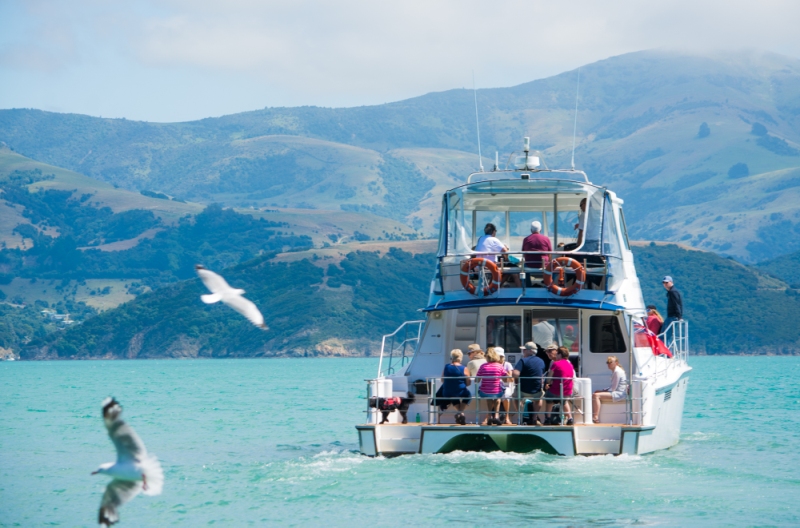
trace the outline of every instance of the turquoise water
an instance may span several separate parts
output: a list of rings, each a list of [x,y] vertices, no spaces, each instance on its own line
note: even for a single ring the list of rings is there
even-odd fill
[[[354,424],[364,418],[364,379],[375,374],[375,359],[296,359],[165,361],[30,362],[0,363],[0,526],[94,526],[97,508],[108,478],[89,474],[101,463],[115,459],[99,415],[102,398],[113,393],[125,408],[124,415],[162,462],[165,472],[164,493],[157,497],[138,497],[121,509],[122,526],[308,524],[324,523],[339,526],[465,523],[469,525],[649,525],[798,525],[800,402],[796,381],[800,358],[792,357],[694,357],[680,445],[648,456],[565,458],[539,454],[460,453],[371,459],[359,455]]]

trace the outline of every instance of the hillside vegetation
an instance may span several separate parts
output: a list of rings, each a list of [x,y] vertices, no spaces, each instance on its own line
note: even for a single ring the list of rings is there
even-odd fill
[[[299,356],[377,354],[381,335],[394,330],[402,321],[421,317],[415,310],[425,305],[435,260],[431,254],[413,255],[395,248],[381,255],[369,252],[352,252],[339,261],[311,250],[303,260],[286,261],[266,255],[223,271],[232,286],[243,288],[264,313],[270,330],[260,331],[230,309],[220,305],[204,305],[198,298],[205,290],[196,278],[161,289],[86,321],[83,325],[33,341],[23,352],[23,357],[34,358],[149,357]],[[693,352],[713,354],[742,353],[797,353],[800,349],[800,329],[791,322],[800,316],[800,301],[797,290],[786,289],[786,285],[738,263],[707,252],[689,251],[673,246],[648,246],[635,249],[636,260],[647,301],[665,308],[665,293],[659,282],[665,273],[671,273],[684,296]]]
[[[472,91],[451,90],[384,105],[353,108],[272,108],[186,123],[160,124],[28,110],[0,110],[0,139],[24,155],[136,191],[156,192],[186,200],[243,206],[336,209],[373,212],[432,233],[439,190],[477,168]],[[645,51],[612,58],[582,67],[576,160],[593,181],[614,188],[627,202],[632,234],[637,238],[679,241],[753,262],[800,249],[800,99],[800,61],[772,54],[748,52],[700,56],[675,52]],[[512,87],[477,91],[484,153],[501,152],[501,166],[511,150],[519,150],[522,136],[529,135],[550,166],[565,166],[569,163],[577,71]]]

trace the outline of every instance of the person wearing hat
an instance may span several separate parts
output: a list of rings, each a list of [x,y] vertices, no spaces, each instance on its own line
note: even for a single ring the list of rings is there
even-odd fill
[[[504,424],[509,425],[514,425],[510,418],[510,402],[512,398],[516,396],[515,391],[515,384],[512,376],[513,366],[506,360],[504,347],[494,347],[495,353],[499,356],[507,377],[506,377],[501,380],[501,384],[503,388],[503,395],[501,401],[501,407],[505,415]]]
[[[471,344],[468,348],[468,355],[469,361],[465,369],[465,376],[470,377],[470,378],[476,376],[479,369],[482,364],[487,363],[483,352],[479,344]],[[476,384],[469,385],[469,389],[474,397]]]
[[[512,372],[513,377],[520,384],[520,400],[529,399],[533,401],[534,409],[534,415],[532,418],[536,425],[541,425],[540,415],[544,393],[542,380],[546,369],[544,361],[540,358],[536,356],[538,348],[534,342],[527,342],[525,345],[520,347],[523,357],[519,359]]]
[[[666,276],[662,279],[662,283],[667,292],[667,318],[661,326],[665,333],[670,330],[670,326],[674,321],[682,320],[683,310],[682,296],[675,286],[671,276]],[[669,336],[665,335],[665,339],[668,340]]]

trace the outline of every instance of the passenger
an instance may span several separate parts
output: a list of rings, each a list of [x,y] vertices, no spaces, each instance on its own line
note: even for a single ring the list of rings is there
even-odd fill
[[[486,354],[486,362],[478,368],[477,376],[482,378],[479,385],[478,394],[481,398],[485,398],[486,404],[486,416],[480,425],[492,425],[499,424],[497,417],[500,402],[503,392],[501,380],[506,375],[502,363],[502,359],[494,350],[494,348],[489,348]]]
[[[652,332],[657,335],[661,333],[661,329],[664,321],[662,316],[658,311],[655,305],[647,305],[647,314],[646,325],[648,329]]]
[[[574,229],[578,231],[576,247],[580,247],[583,242],[583,237],[584,227],[586,212],[586,207],[587,201],[584,197],[579,204],[580,211],[578,221],[578,223],[574,225]]]
[[[498,256],[505,258],[505,255],[497,255],[509,252],[509,248],[502,243],[496,236],[497,228],[491,223],[487,223],[484,229],[484,236],[480,237],[475,248],[475,252],[481,257],[496,263],[498,262]],[[504,273],[505,275],[510,276],[511,280],[515,287],[520,288],[521,284],[518,274]],[[503,277],[500,282],[504,282]]]
[[[551,366],[548,376],[550,379],[550,384],[546,394],[547,400],[547,413],[550,414],[555,403],[559,402],[561,405],[561,415],[568,417],[566,425],[573,425],[570,401],[573,391],[573,380],[575,373],[572,365],[569,360],[569,350],[564,347],[557,348],[558,358]],[[557,418],[553,416],[550,420],[550,424],[561,424],[561,417]]]
[[[542,348],[545,348],[555,342],[555,336],[556,332],[555,328],[551,323],[544,319],[531,319],[533,341]]]
[[[516,398],[514,383],[514,380],[512,376],[513,371],[513,367],[505,358],[505,350],[501,347],[494,347],[494,350],[500,358],[506,376],[501,382],[503,393],[501,401],[501,406],[505,415],[504,424],[509,425],[513,425],[513,423],[510,419],[510,403],[512,398]]]
[[[627,397],[628,383],[625,371],[619,365],[617,356],[609,356],[606,361],[608,367],[612,372],[610,387],[603,390],[595,391],[593,395],[593,423],[599,423],[599,417],[601,406],[601,401],[611,401],[615,402],[624,400]]]
[[[484,353],[478,344],[472,344],[468,346],[469,354],[469,360],[470,360],[465,369],[465,375],[473,379],[477,374],[477,372],[482,364],[486,363]],[[474,396],[474,389],[475,385],[471,385],[471,391]]]
[[[487,223],[484,229],[484,235],[479,238],[474,251],[481,257],[496,263],[497,261],[498,254],[509,252],[509,248],[502,243],[496,236],[497,230],[494,224],[490,223]],[[482,253],[487,252],[487,254]]]
[[[573,325],[566,325],[564,332],[562,341],[564,345],[568,347],[571,352],[579,352],[579,341],[577,336]]]
[[[673,280],[671,276],[665,276],[661,282],[667,291],[667,319],[663,322],[662,329],[665,333],[670,331],[670,325],[676,321],[682,320],[683,310],[683,306],[681,293],[675,288]],[[666,335],[664,341],[668,346],[670,336]]]
[[[512,372],[513,377],[519,385],[520,389],[520,399],[523,403],[527,398],[533,401],[534,409],[532,420],[535,425],[541,425],[540,415],[544,393],[542,384],[545,371],[545,365],[541,358],[536,357],[537,348],[536,344],[531,341],[521,347],[523,357],[519,359]],[[517,407],[518,412],[520,406],[518,402]]]
[[[550,239],[540,233],[542,225],[538,220],[531,223],[531,234],[523,240],[521,251],[526,252],[548,252],[552,251],[552,245]],[[526,267],[535,268],[543,268],[549,261],[549,255],[531,254],[524,254]]]
[[[463,412],[471,400],[471,395],[467,387],[470,383],[470,379],[466,377],[465,367],[461,365],[463,354],[460,349],[455,349],[450,352],[451,363],[445,366],[442,376],[443,388],[442,395],[445,403],[452,405],[456,408],[455,422],[462,425],[466,424],[465,416]]]
[[[545,372],[547,372],[549,377],[549,372],[553,363],[558,359],[558,344],[552,343],[544,349],[539,348],[537,355],[543,361],[545,365]]]

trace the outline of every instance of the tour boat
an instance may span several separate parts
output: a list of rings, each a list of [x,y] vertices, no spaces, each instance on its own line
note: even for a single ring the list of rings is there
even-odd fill
[[[422,320],[408,321],[383,339],[377,377],[366,381],[366,422],[356,426],[361,453],[372,457],[469,451],[543,452],[560,455],[644,454],[673,446],[679,441],[683,408],[691,368],[688,364],[688,322],[680,319],[657,336],[646,328],[646,311],[622,209],[623,201],[612,190],[591,183],[583,170],[547,168],[540,152],[530,150],[527,137],[522,154],[508,157],[512,167],[471,173],[464,184],[444,192],[436,266]],[[509,425],[483,425],[494,414],[483,409],[486,403],[474,389],[482,380],[470,379],[474,396],[460,418],[452,406],[443,411],[437,394],[453,348],[462,350],[466,366],[469,345],[476,344],[485,352],[491,347],[503,347],[508,362],[515,365],[521,356],[521,346],[534,341],[539,356],[548,345],[567,346],[575,369],[572,395],[546,395],[540,404],[556,404],[551,413],[534,413],[536,402],[521,396],[520,381],[510,389]],[[614,355],[627,375],[628,387],[623,397],[601,405],[597,422],[593,418],[593,392],[608,388],[612,375],[606,363]],[[534,220],[541,224],[541,233],[550,239],[553,251],[521,252],[521,248]],[[508,252],[475,251],[487,223],[493,224]],[[567,419],[567,402],[572,415]]]

